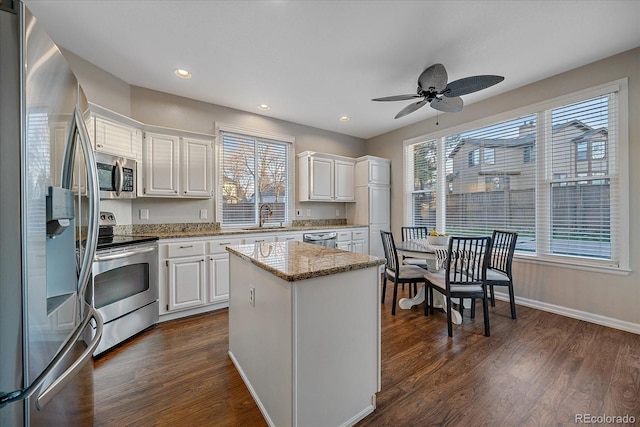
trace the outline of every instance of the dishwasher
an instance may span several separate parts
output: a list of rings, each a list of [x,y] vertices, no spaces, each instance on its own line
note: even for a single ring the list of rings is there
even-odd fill
[[[337,232],[320,232],[318,233],[307,233],[303,234],[303,242],[313,244],[320,245],[332,248],[336,248]]]

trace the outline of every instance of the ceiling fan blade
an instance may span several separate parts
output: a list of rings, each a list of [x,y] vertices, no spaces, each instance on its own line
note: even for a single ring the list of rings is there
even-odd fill
[[[449,83],[441,93],[442,94],[447,97],[455,97],[475,92],[492,86],[504,80],[504,76],[488,75],[479,75],[463,78]]]
[[[385,97],[372,99],[372,101],[397,101],[408,100],[418,98],[422,96],[415,94],[408,95],[410,94],[407,95],[400,95]]]
[[[445,67],[441,64],[437,63],[425,69],[421,74],[418,79],[418,84],[420,88],[427,91],[430,90],[438,92],[442,91],[447,85],[448,76]]]
[[[427,101],[423,100],[409,105],[402,109],[394,118],[397,119],[405,116],[417,110],[425,105],[426,105]]]
[[[445,112],[459,112],[463,107],[463,102],[462,98],[458,97],[445,97],[439,98],[437,97],[432,100],[430,104],[434,109]]]

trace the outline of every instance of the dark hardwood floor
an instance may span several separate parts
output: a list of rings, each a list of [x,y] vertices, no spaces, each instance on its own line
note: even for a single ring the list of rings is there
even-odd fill
[[[520,306],[517,320],[510,319],[508,303],[500,301],[490,310],[491,338],[483,335],[482,310],[471,320],[466,311],[463,325],[454,326],[454,338],[447,338],[446,316],[442,311],[425,318],[422,306],[390,316],[390,296],[382,308],[382,390],[377,396],[377,409],[357,425],[366,426],[485,425],[489,426],[562,425],[575,424],[576,414],[634,416],[636,424],[640,423],[640,336]],[[93,384],[93,426],[259,426],[266,425],[257,407],[228,356],[228,311],[224,310],[157,325],[88,365],[82,371],[84,382]]]

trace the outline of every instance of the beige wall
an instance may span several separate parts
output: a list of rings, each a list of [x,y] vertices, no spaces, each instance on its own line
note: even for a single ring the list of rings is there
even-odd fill
[[[367,143],[368,154],[392,159],[392,230],[398,234],[403,223],[403,141],[498,114],[625,77],[629,78],[629,151],[630,225],[630,267],[632,271],[627,275],[615,275],[567,268],[549,264],[534,263],[517,260],[514,268],[516,296],[527,299],[526,303],[580,317],[590,317],[600,323],[612,323],[617,327],[640,332],[640,237],[640,193],[635,189],[640,188],[640,168],[636,167],[640,162],[640,47],[597,62],[465,107],[461,112],[453,114],[440,114],[438,127],[434,119],[429,119],[371,139]]]
[[[89,101],[147,124],[210,134],[214,133],[215,121],[274,133],[295,136],[295,153],[311,150],[352,157],[364,156],[366,145],[362,139],[267,117],[261,115],[224,107],[130,85],[70,52],[62,50],[83,87]],[[103,208],[117,213],[120,224],[203,222],[215,221],[215,206],[213,200],[148,198],[139,198],[132,201],[104,201]],[[303,215],[295,219],[327,219],[346,218],[345,203],[306,203],[296,203],[296,210],[300,210]],[[139,209],[149,209],[149,220],[139,220]],[[208,210],[208,219],[200,220],[199,214],[202,209]],[[305,216],[310,208],[311,216]]]

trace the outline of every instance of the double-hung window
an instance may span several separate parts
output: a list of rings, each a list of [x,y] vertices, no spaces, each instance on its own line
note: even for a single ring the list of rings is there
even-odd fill
[[[293,137],[269,134],[262,132],[243,129],[228,125],[218,125],[217,153],[218,165],[217,188],[217,217],[222,227],[256,226],[261,223],[265,225],[290,225],[292,220],[293,200]]]
[[[422,225],[455,235],[489,235],[495,229],[519,232],[517,252],[542,259],[579,265],[618,268],[628,268],[628,171],[624,163],[628,146],[626,131],[627,123],[626,101],[627,81],[621,80],[616,82],[524,108],[512,113],[490,118],[405,142],[406,224]],[[482,162],[477,161],[482,152]]]

